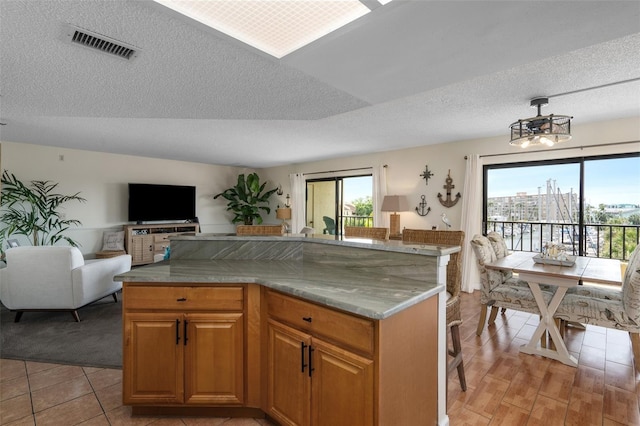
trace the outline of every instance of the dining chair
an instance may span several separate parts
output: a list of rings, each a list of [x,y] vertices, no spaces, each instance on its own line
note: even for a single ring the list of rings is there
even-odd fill
[[[379,240],[388,240],[389,236],[389,228],[383,227],[375,227],[353,226],[344,226],[344,237],[352,237],[367,238]]]
[[[463,231],[434,230],[414,229],[404,229],[402,234],[404,242],[419,243],[433,245],[451,245],[460,246],[461,250],[450,255],[449,263],[447,265],[447,278],[446,325],[450,329],[452,344],[452,349],[448,349],[448,353],[452,358],[447,367],[448,374],[455,368],[457,370],[461,387],[464,392],[467,389],[462,352],[459,328],[463,321],[461,316],[460,299],[462,272],[462,250],[465,235]]]

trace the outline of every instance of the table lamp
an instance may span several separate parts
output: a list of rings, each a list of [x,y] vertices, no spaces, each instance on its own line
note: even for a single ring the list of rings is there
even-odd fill
[[[286,221],[290,219],[291,219],[292,214],[291,209],[290,207],[285,207],[283,208],[277,208],[276,211],[276,215],[277,219],[281,219],[286,231],[288,232],[289,227]]]
[[[400,229],[400,215],[396,212],[403,211],[409,211],[409,205],[407,200],[405,196],[397,195],[385,195],[383,201],[380,211],[389,212],[393,212],[390,216],[390,236],[397,236],[401,234]]]

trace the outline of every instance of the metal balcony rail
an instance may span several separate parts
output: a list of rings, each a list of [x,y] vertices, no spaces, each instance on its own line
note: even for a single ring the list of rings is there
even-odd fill
[[[550,242],[562,244],[570,254],[577,255],[627,260],[632,251],[640,242],[640,225],[618,224],[585,224],[580,233],[580,225],[576,223],[557,223],[513,221],[488,221],[487,226],[487,232],[496,231],[502,235],[509,249],[515,251],[528,251],[539,252],[545,243]]]
[[[373,227],[373,217],[369,216],[355,216],[348,215],[344,216],[341,216],[341,219],[343,226],[356,226],[369,227]]]

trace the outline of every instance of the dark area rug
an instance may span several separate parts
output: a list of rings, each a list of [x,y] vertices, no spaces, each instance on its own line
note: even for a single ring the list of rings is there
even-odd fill
[[[117,304],[110,296],[78,310],[81,321],[77,323],[69,312],[25,312],[19,323],[14,323],[15,313],[8,310],[4,306],[0,306],[0,358],[84,366],[118,368],[122,368],[122,303],[119,296]]]

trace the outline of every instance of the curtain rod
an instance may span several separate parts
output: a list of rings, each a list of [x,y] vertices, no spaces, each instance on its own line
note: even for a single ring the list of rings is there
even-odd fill
[[[349,171],[366,170],[371,170],[374,168],[372,167],[365,167],[363,168],[353,168],[349,169],[333,170],[320,172],[304,173],[303,174],[304,176],[311,175],[321,174],[330,173],[345,172]]]
[[[624,142],[620,142],[608,144],[600,144],[584,146],[575,147],[571,147],[557,148],[552,151],[559,151],[580,149],[581,150],[588,148],[592,148],[608,146],[624,145],[631,144],[635,144],[640,142],[640,141],[628,141]],[[518,153],[505,153],[493,154],[481,155],[478,157],[482,158],[495,157],[501,156],[522,154],[539,153],[544,151],[538,150],[536,151],[525,151]],[[465,154],[464,158],[465,160],[469,158]]]

